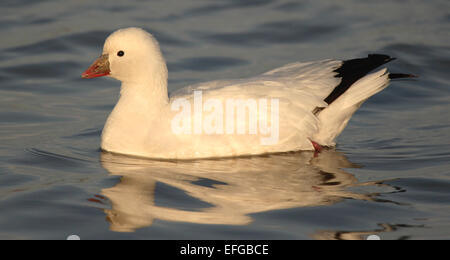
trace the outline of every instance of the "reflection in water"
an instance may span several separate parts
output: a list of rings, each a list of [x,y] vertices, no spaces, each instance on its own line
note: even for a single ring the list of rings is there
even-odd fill
[[[320,231],[313,235],[313,238],[317,240],[366,240],[368,236],[372,235],[376,235],[380,237],[381,240],[381,236],[380,233],[385,232],[391,232],[395,230],[397,228],[393,225],[385,224],[379,224],[380,228],[372,231]]]
[[[240,158],[186,161],[160,161],[129,157],[107,153],[101,153],[102,166],[113,175],[122,176],[120,182],[113,187],[102,190],[102,194],[111,201],[112,208],[105,211],[111,230],[121,232],[131,232],[139,228],[150,226],[155,219],[205,224],[248,225],[252,220],[249,214],[273,210],[334,204],[346,198],[362,200],[372,200],[371,195],[347,191],[349,187],[372,184],[373,183],[359,183],[355,177],[341,169],[358,167],[351,163],[339,151],[327,150],[316,156],[311,152],[294,153]],[[159,202],[157,185],[169,185],[176,191],[182,191],[192,199],[199,200],[202,206],[194,209],[175,207]]]
[[[378,224],[379,228],[369,231],[320,231],[312,235],[313,238],[317,240],[367,240],[369,236],[374,235],[378,235],[382,241],[383,237],[381,233],[389,232],[393,232],[401,228],[425,228],[425,225],[415,225],[397,224],[393,224],[381,223],[383,224]],[[408,236],[403,236],[398,238],[398,240],[407,240],[411,238]]]

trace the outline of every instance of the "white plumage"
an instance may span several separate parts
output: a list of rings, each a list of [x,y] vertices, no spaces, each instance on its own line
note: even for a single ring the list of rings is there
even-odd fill
[[[187,159],[211,157],[223,157],[303,150],[314,150],[313,141],[323,146],[333,146],[335,138],[341,133],[352,115],[366,99],[385,88],[389,82],[389,76],[385,69],[365,76],[353,83],[349,89],[330,104],[324,101],[341,81],[336,70],[342,66],[343,61],[331,60],[289,64],[252,78],[232,80],[221,80],[203,83],[181,89],[168,96],[167,89],[167,67],[156,40],[148,33],[138,28],[129,28],[116,31],[107,38],[104,47],[102,65],[97,62],[82,75],[86,78],[107,75],[122,81],[120,98],[108,119],[103,130],[101,148],[107,151],[138,156],[172,159]],[[174,111],[173,106],[177,99],[188,101],[194,107],[194,96],[195,91],[201,91],[203,101],[212,100],[225,104],[229,100],[253,100],[258,104],[258,100],[265,100],[269,103],[266,116],[260,109],[255,115],[258,123],[263,121],[269,125],[274,125],[270,103],[274,99],[278,100],[279,130],[277,142],[267,145],[261,143],[261,138],[266,138],[269,134],[261,132],[240,134],[217,131],[213,133],[174,133],[172,123],[180,111]],[[214,111],[203,111],[202,118],[192,110],[190,116],[191,130],[195,128],[194,122],[205,120]],[[246,129],[251,126],[250,115],[244,119],[234,116],[235,123],[243,123]],[[119,57],[119,51],[125,54]]]

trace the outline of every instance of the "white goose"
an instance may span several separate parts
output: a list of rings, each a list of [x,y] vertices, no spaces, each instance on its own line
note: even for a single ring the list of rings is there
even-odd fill
[[[372,70],[392,60],[389,56],[374,54],[366,58],[343,61],[331,60],[289,64],[258,76],[246,79],[213,81],[188,87],[168,95],[167,85],[168,71],[158,43],[151,34],[139,28],[127,28],[115,31],[106,39],[101,56],[82,74],[83,78],[110,76],[122,82],[119,101],[108,118],[102,133],[101,149],[111,152],[146,157],[172,159],[186,159],[248,155],[303,150],[320,150],[322,146],[335,146],[334,140],[343,130],[353,114],[365,100],[387,87],[390,79],[413,76],[406,74],[390,74],[384,69],[368,74]]]

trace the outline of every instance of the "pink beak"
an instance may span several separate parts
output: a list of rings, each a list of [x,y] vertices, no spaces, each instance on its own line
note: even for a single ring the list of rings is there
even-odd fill
[[[103,54],[93,62],[93,63],[86,71],[81,74],[82,78],[92,78],[106,76],[110,74],[109,62],[108,58],[108,54]]]

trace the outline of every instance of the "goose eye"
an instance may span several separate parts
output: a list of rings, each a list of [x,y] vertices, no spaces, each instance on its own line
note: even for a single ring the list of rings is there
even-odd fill
[[[125,54],[124,53],[123,51],[118,51],[117,56],[121,57]]]

